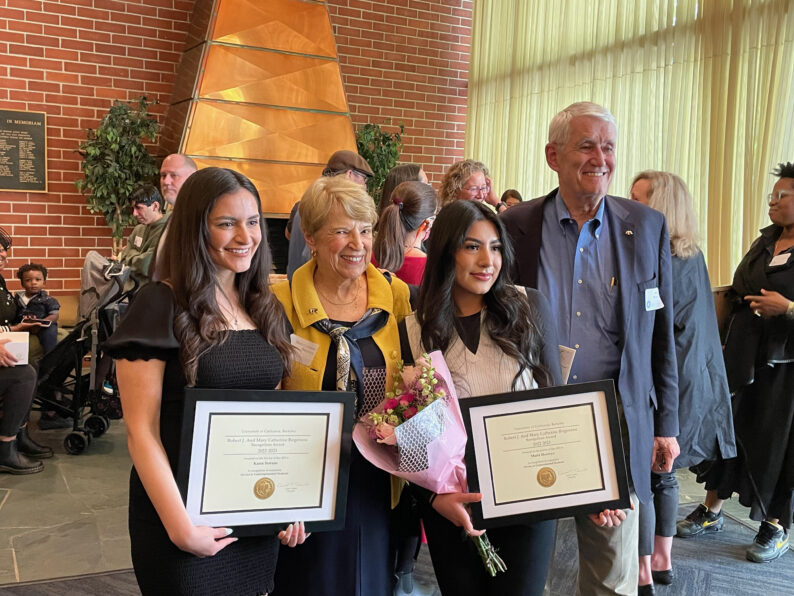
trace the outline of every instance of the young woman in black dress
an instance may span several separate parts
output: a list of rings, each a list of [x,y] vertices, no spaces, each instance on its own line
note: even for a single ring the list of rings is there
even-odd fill
[[[228,529],[194,526],[187,514],[174,478],[178,454],[185,386],[234,389],[276,389],[289,365],[289,343],[283,310],[267,286],[271,262],[258,192],[246,177],[229,169],[209,168],[193,173],[180,190],[164,248],[164,281],[145,285],[134,300],[120,326],[104,347],[117,359],[117,373],[133,466],[130,484],[129,526],[133,565],[142,594],[264,594],[273,590],[273,577],[279,545],[278,537],[234,538]],[[283,543],[293,546],[306,538],[302,525],[295,523],[279,535]]]

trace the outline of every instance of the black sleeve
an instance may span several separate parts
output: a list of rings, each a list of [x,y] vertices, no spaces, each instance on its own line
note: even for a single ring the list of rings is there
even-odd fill
[[[409,301],[411,309],[415,311],[417,307],[418,302],[419,290],[419,285],[414,285],[408,284],[409,292]]]
[[[541,363],[547,370],[551,378],[551,386],[562,385],[560,360],[559,343],[555,319],[552,314],[549,302],[540,292],[531,288],[525,288],[531,312],[534,316],[536,325],[539,330],[541,338]]]
[[[410,366],[414,365],[414,360],[407,331],[407,327],[406,320],[404,319],[398,323],[398,329],[401,353],[401,358],[406,366]]]
[[[167,360],[180,348],[173,331],[175,311],[174,297],[171,288],[165,284],[158,282],[145,285],[138,293],[115,331],[101,348],[113,358],[133,360],[148,359]]]

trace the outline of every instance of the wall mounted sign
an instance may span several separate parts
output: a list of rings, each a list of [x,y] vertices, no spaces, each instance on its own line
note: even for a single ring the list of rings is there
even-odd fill
[[[47,192],[47,182],[46,159],[47,155],[46,134],[46,114],[42,112],[31,112],[8,110],[0,110],[0,191]]]

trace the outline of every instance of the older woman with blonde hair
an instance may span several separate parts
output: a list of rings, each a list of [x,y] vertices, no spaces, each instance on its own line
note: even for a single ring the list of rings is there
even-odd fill
[[[679,444],[681,452],[674,464],[674,469],[693,466],[707,460],[732,457],[736,454],[730,399],[710,282],[704,258],[698,246],[697,221],[692,205],[692,198],[684,181],[674,174],[658,171],[643,171],[634,178],[630,194],[632,199],[647,205],[665,215],[670,237],[674,293],[673,300],[674,331],[679,381]],[[648,505],[640,504],[640,559],[639,594],[652,593],[652,580],[669,585],[673,578],[671,559],[672,538],[675,534],[678,503],[678,486],[674,471],[667,473],[650,472],[654,501]]]
[[[456,200],[472,200],[484,203],[496,212],[500,212],[508,207],[496,196],[487,167],[481,162],[471,159],[467,159],[455,163],[448,169],[442,180],[439,195],[441,208]]]
[[[386,276],[371,264],[373,226],[377,219],[374,203],[363,187],[343,177],[317,179],[302,197],[299,209],[301,227],[313,257],[296,271],[292,279],[275,285],[272,289],[285,309],[292,330],[296,353],[290,374],[284,381],[285,389],[354,391],[357,395],[356,418],[361,416],[379,404],[389,386],[401,355],[398,324],[411,310],[408,286],[399,279]],[[279,595],[369,595],[390,593],[393,564],[389,556],[390,477],[367,462],[353,445],[351,456],[345,530],[315,534],[297,549],[281,550],[276,573]]]

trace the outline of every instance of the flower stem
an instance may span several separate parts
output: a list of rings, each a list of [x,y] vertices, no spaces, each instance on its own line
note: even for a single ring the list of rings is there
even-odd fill
[[[491,577],[495,577],[498,572],[505,572],[507,567],[502,558],[497,553],[496,549],[489,540],[486,533],[479,536],[469,536],[474,543],[486,569]]]

